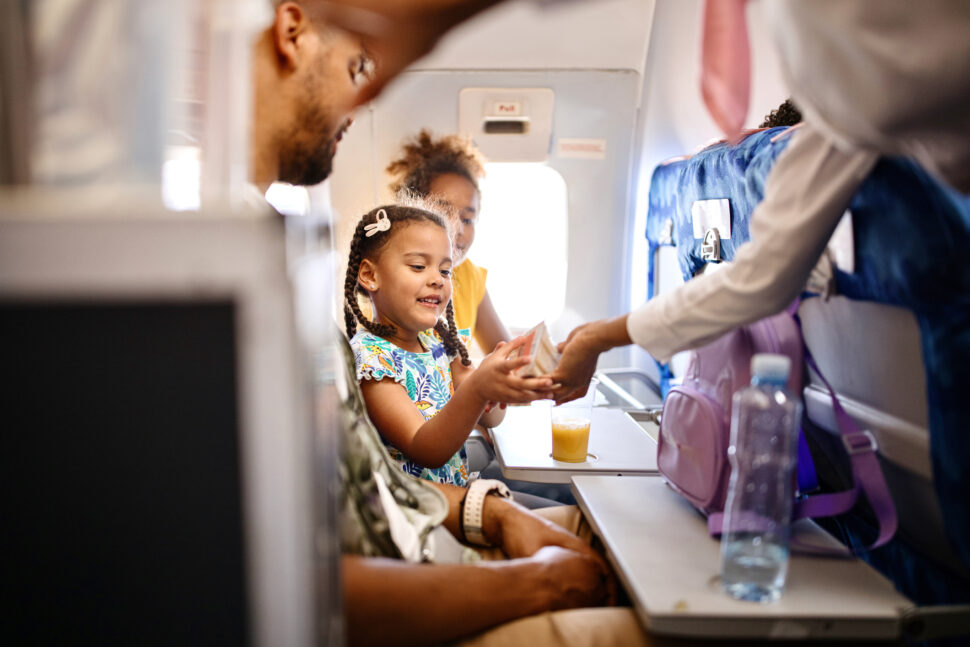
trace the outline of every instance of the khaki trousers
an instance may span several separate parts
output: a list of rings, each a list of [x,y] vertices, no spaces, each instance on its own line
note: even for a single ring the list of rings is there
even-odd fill
[[[584,608],[545,613],[509,622],[454,644],[463,647],[492,647],[522,645],[537,647],[567,645],[573,647],[637,647],[651,645],[631,608],[607,608]],[[588,542],[592,540],[593,532],[577,506],[552,506],[531,511],[566,529]],[[480,551],[485,559],[495,560],[506,558],[498,549]]]

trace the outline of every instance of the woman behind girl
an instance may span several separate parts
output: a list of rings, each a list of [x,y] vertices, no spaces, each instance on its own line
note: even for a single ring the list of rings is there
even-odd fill
[[[452,302],[452,245],[447,223],[440,215],[412,206],[384,206],[367,213],[357,225],[351,243],[345,285],[345,320],[355,357],[357,375],[368,412],[392,456],[408,473],[428,480],[465,486],[469,476],[463,443],[478,421],[489,427],[500,423],[505,411],[493,404],[525,402],[545,397],[552,384],[548,378],[522,378],[513,372],[528,362],[528,357],[510,357],[524,343],[523,339],[501,344],[475,370],[457,333]],[[356,293],[366,293],[373,304],[373,321],[362,314]]]
[[[485,174],[484,159],[469,139],[458,135],[449,135],[435,140],[429,130],[423,129],[418,135],[404,144],[402,156],[387,167],[387,172],[395,179],[390,188],[395,192],[405,190],[414,195],[435,200],[456,214],[457,228],[455,239],[455,270],[453,275],[455,319],[460,330],[468,329],[468,333],[485,353],[491,352],[498,344],[512,338],[498,316],[486,288],[487,270],[472,263],[466,256],[474,240],[480,204],[480,193],[478,182]]]

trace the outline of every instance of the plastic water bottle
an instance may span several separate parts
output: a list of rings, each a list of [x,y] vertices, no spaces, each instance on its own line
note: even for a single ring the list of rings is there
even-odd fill
[[[728,594],[742,600],[769,602],[779,599],[783,589],[788,569],[790,528],[793,494],[793,472],[796,460],[797,432],[801,408],[798,398],[788,393],[786,387],[791,365],[789,357],[772,354],[756,354],[751,361],[752,384],[734,394],[730,444],[728,454],[732,469],[721,537],[722,583]]]

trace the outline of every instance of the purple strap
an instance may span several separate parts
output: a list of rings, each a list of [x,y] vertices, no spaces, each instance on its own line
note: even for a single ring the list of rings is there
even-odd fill
[[[847,511],[854,505],[860,489],[864,492],[876,516],[880,529],[879,535],[869,549],[884,545],[895,533],[898,522],[895,508],[879,464],[876,452],[878,446],[871,432],[861,430],[844,409],[830,384],[821,372],[806,345],[803,355],[807,364],[813,369],[827,389],[832,401],[837,425],[849,457],[853,476],[853,488],[842,492],[812,496],[795,503],[794,518],[838,515]]]
[[[853,488],[841,492],[813,495],[794,502],[793,519],[834,516],[847,512],[855,505],[860,490],[864,492],[881,528],[878,537],[867,549],[872,549],[883,545],[890,540],[895,533],[898,523],[896,510],[881,470],[876,453],[878,446],[872,433],[861,429],[843,408],[835,392],[818,367],[807,346],[803,342],[804,360],[818,376],[827,389],[831,398],[837,426],[843,443],[849,456],[853,479]],[[846,553],[793,541],[792,549],[804,553],[824,554],[829,555]],[[724,518],[722,511],[708,515],[708,525],[710,533],[715,536],[721,534]],[[787,310],[801,330],[801,323],[797,313],[799,298]],[[804,436],[800,433],[799,444],[799,464],[802,464],[803,443],[806,454],[808,449]],[[811,464],[810,453],[806,464]],[[802,484],[801,473],[798,484]]]

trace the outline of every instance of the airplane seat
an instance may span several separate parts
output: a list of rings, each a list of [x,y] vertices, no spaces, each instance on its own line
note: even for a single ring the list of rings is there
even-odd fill
[[[853,272],[834,269],[836,289],[844,298],[803,304],[805,340],[814,353],[825,358],[820,366],[846,403],[862,405],[852,415],[876,434],[884,471],[900,516],[899,540],[882,553],[874,550],[868,557],[914,599],[922,603],[970,601],[970,509],[965,502],[970,499],[970,441],[966,434],[970,417],[964,398],[970,391],[970,277],[965,269],[964,251],[970,243],[970,198],[944,186],[915,163],[907,159],[887,158],[879,162],[850,205],[855,243]],[[809,416],[824,427],[827,413],[813,412],[818,387],[810,383],[804,395]],[[865,536],[864,523],[847,519],[842,530],[853,543]]]
[[[660,164],[653,172],[649,190],[646,235],[649,247],[648,260],[648,300],[657,293],[662,271],[660,255],[664,247],[676,249],[677,264],[685,282],[705,270],[707,264],[733,260],[736,249],[748,240],[748,219],[763,195],[765,178],[774,160],[787,146],[791,129],[783,127],[755,131],[733,147],[723,141],[707,147],[696,154],[679,157]],[[660,389],[664,398],[675,378],[672,363],[658,363]],[[718,230],[718,251],[712,257],[704,258],[701,241],[710,229]]]
[[[217,206],[186,214],[169,213],[159,203],[157,190],[75,190],[44,187],[0,194],[0,332],[4,452],[0,452],[4,530],[0,535],[7,644],[311,645],[319,635],[340,637],[336,549],[326,541],[337,521],[330,493],[339,471],[332,445],[332,370],[311,376],[311,354],[298,323],[282,221],[267,209]],[[307,288],[322,294],[329,282],[300,271]]]
[[[862,428],[872,432],[877,442],[881,468],[896,507],[899,523],[895,540],[881,548],[867,552],[863,549],[876,538],[878,526],[866,504],[835,520],[819,519],[820,524],[848,545],[861,550],[864,558],[904,589],[907,595],[921,604],[970,600],[970,571],[953,550],[946,533],[943,508],[936,494],[930,446],[930,421],[926,382],[919,323],[915,314],[905,308],[836,296],[824,301],[816,298],[805,300],[799,310],[806,343],[826,378],[837,393],[844,408]],[[806,435],[810,443],[820,481],[828,490],[835,491],[851,487],[851,470],[841,442],[829,394],[815,372],[811,370],[803,393]]]
[[[862,555],[891,579],[903,593],[922,604],[965,602],[970,599],[970,506],[970,441],[965,432],[970,425],[970,411],[960,397],[970,392],[970,276],[963,267],[965,250],[970,248],[970,199],[943,186],[909,159],[881,159],[850,204],[855,265],[850,271],[834,268],[835,298],[805,298],[800,309],[806,343],[852,417],[876,436],[882,467],[899,513],[899,531],[889,545]],[[676,246],[680,270],[687,281],[710,262],[731,260],[737,247],[747,239],[747,221],[762,196],[767,173],[789,139],[782,128],[753,133],[734,148],[721,142],[694,155],[663,164],[654,171],[650,190],[647,235],[651,250],[650,287],[656,282],[654,258],[661,246]],[[831,490],[843,489],[850,474],[840,442],[830,432],[836,427],[827,394],[813,374],[805,386],[806,428],[821,480]],[[863,548],[875,535],[864,505],[827,526],[847,543]],[[718,249],[704,249],[709,230],[718,228]]]

